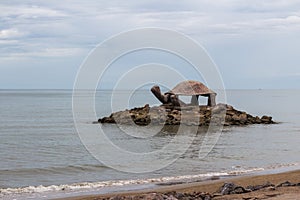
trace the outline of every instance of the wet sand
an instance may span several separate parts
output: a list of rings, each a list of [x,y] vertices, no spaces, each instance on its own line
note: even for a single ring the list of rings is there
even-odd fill
[[[293,183],[300,183],[300,170],[296,170],[298,171],[293,171],[275,174],[244,176],[232,178],[223,179],[219,180],[211,180],[203,182],[190,183],[166,186],[162,186],[158,188],[133,191],[122,192],[106,194],[85,196],[66,198],[60,200],[93,200],[108,199],[112,197],[127,197],[129,199],[144,199],[148,193],[152,193],[165,194],[169,192],[176,192],[192,194],[196,192],[200,193],[200,192],[213,194],[217,192],[223,184],[227,182],[231,182],[237,185],[244,187],[251,185],[261,185],[269,182],[275,185],[275,186],[286,181]],[[287,187],[269,187],[259,190],[252,192],[240,194],[235,194],[218,196],[211,198],[218,200],[227,200],[238,199],[242,200],[249,199],[268,199],[272,200],[287,199],[300,200],[300,186],[291,186]]]

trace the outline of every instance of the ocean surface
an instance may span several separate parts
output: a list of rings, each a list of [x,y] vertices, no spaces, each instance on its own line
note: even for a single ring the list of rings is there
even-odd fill
[[[233,106],[237,109],[246,111],[254,116],[271,115],[275,121],[281,123],[273,125],[255,125],[239,127],[225,127],[217,143],[209,154],[205,158],[199,159],[198,154],[203,135],[200,130],[189,149],[172,164],[154,172],[142,173],[131,173],[121,172],[104,165],[90,154],[82,143],[74,125],[72,109],[72,90],[0,90],[0,199],[44,199],[133,189],[155,187],[161,184],[204,180],[213,177],[222,177],[240,175],[252,173],[263,173],[272,170],[279,171],[283,170],[300,169],[300,110],[299,106],[300,98],[300,90],[226,90],[227,103]],[[82,123],[86,123],[90,126],[101,126],[112,142],[123,148],[133,152],[150,152],[161,148],[171,140],[175,133],[170,130],[166,130],[161,134],[149,137],[147,141],[151,140],[151,145],[145,145],[140,138],[130,136],[126,137],[117,125],[99,125],[83,119]],[[109,116],[111,112],[111,91],[97,91],[95,95],[95,105],[97,117]],[[154,105],[159,103],[149,91],[141,90],[132,94],[126,103],[126,107],[119,107],[125,109],[147,104]],[[135,135],[141,130],[136,126],[125,129]],[[126,91],[117,91],[119,96],[126,95]],[[110,159],[116,159],[112,154]],[[185,131],[189,132],[188,126]]]

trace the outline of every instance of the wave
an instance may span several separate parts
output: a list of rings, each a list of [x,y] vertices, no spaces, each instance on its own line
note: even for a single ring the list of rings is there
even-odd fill
[[[300,164],[296,162],[294,163],[280,163],[271,165],[266,168],[267,169],[271,170],[272,169],[276,169],[281,168],[292,167],[297,166]]]
[[[55,173],[60,174],[64,174],[65,172],[72,173],[77,173],[77,172],[89,170],[90,171],[96,171],[100,169],[106,169],[110,168],[104,165],[91,164],[87,164],[85,165],[76,165],[62,166],[43,168],[30,168],[4,169],[0,170],[0,174],[28,174],[35,173],[33,174],[42,173],[51,173],[51,174]]]
[[[193,182],[200,181],[210,180],[228,177],[233,176],[237,176],[266,171],[267,170],[277,169],[289,167],[299,166],[299,163],[290,163],[288,164],[280,164],[276,165],[268,166],[264,168],[248,168],[240,166],[233,166],[233,170],[220,172],[213,172],[201,174],[192,175],[172,176],[163,177],[155,178],[137,179],[127,180],[113,180],[97,182],[85,182],[69,184],[54,185],[46,186],[41,185],[39,186],[32,186],[16,188],[8,188],[0,189],[0,196],[24,194],[28,193],[32,194],[33,193],[54,192],[61,191],[68,191],[68,192],[89,190],[105,188],[110,187],[118,187],[134,185],[148,185],[146,184],[162,185]],[[70,166],[67,168],[72,168],[78,170],[82,170],[86,168],[82,166]],[[96,165],[92,167],[100,167]],[[91,167],[90,165],[85,167]]]
[[[68,184],[57,185],[43,186],[42,185],[38,186],[31,186],[20,188],[10,188],[0,189],[0,195],[18,194],[29,193],[55,192],[58,191],[72,191],[88,189],[97,189],[107,187],[123,186],[130,185],[154,184],[167,183],[179,181],[196,180],[206,180],[215,177],[223,177],[243,174],[244,173],[254,172],[256,171],[263,170],[263,168],[255,168],[247,170],[238,170],[227,172],[215,172],[202,174],[177,176],[167,177],[151,178],[145,179],[123,180],[115,180],[96,182],[87,182]]]

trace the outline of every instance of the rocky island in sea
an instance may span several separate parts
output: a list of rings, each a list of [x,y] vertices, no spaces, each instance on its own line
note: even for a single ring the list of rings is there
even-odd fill
[[[221,104],[223,103],[216,104],[215,99],[216,93],[208,88],[202,83],[195,81],[183,81],[176,86],[170,91],[162,94],[158,86],[152,86],[151,91],[162,104],[159,106],[150,107],[148,103],[145,106],[123,111],[116,112],[107,117],[99,118],[98,123],[113,123],[133,125],[133,124],[145,126],[151,123],[153,125],[178,125],[182,124],[186,125],[207,126],[211,124],[215,124],[227,126],[238,125],[263,124],[275,124],[271,116],[264,116],[260,117],[251,115],[243,111],[240,111],[227,104]],[[191,103],[187,104],[181,101],[178,96],[182,95],[187,96],[192,96]],[[199,96],[203,96],[208,97],[208,101],[207,105],[199,105],[198,100]]]

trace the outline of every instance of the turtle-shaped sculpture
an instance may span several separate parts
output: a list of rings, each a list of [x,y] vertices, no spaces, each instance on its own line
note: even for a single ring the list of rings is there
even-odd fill
[[[156,85],[151,88],[152,93],[155,95],[158,100],[164,104],[172,104],[175,106],[182,106],[186,105],[185,103],[181,101],[178,97],[179,95],[186,96],[192,96],[191,103],[190,105],[199,105],[199,104],[198,100],[199,96],[203,96],[208,97],[208,101],[207,105],[210,106],[215,106],[216,104],[215,100],[216,94],[215,92],[211,90],[202,83],[201,82],[189,80],[190,81],[184,81],[176,85],[173,89],[168,92],[164,94],[161,93],[159,86]]]

